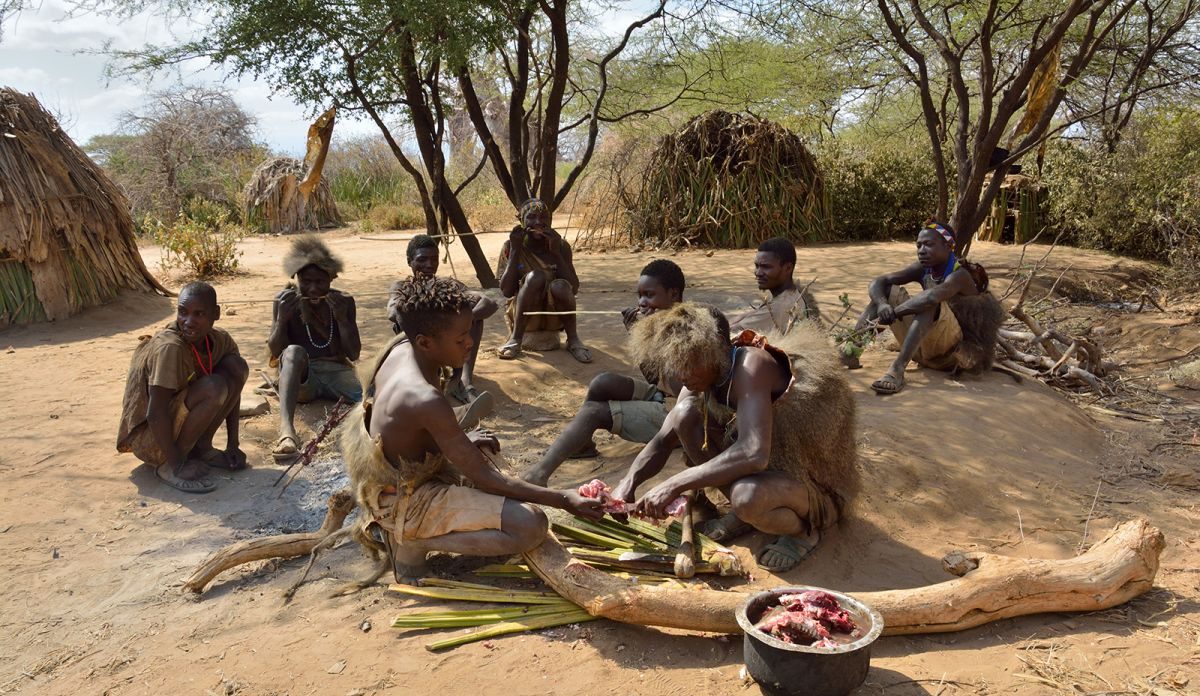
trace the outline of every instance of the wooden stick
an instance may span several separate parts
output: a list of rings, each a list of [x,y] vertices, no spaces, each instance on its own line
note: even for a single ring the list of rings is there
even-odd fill
[[[327,501],[328,510],[320,528],[313,532],[278,535],[242,541],[226,547],[215,553],[194,570],[183,586],[184,592],[202,593],[207,585],[219,574],[233,567],[254,561],[276,558],[290,558],[309,554],[321,541],[341,528],[346,518],[355,506],[354,497],[347,488],[333,493]]]
[[[685,496],[685,505],[681,520],[681,541],[674,562],[674,573],[677,578],[686,579],[695,576],[695,569],[693,539],[693,527],[692,512],[693,494],[689,491]]]
[[[526,316],[559,316],[582,315],[602,315],[621,314],[620,310],[573,310],[571,311],[531,311],[521,312]]]
[[[898,590],[853,593],[854,597],[877,609],[885,619],[884,635],[955,632],[1005,618],[1045,612],[1092,611],[1114,607],[1151,590],[1165,543],[1162,533],[1143,519],[1124,522],[1079,557],[1061,560],[1015,558],[984,552],[951,553],[942,561],[946,570],[958,578],[934,585]],[[697,588],[647,587],[606,574],[570,557],[569,552],[550,534],[545,542],[524,555],[530,568],[560,594],[584,608],[589,614],[628,623],[722,633],[740,632],[734,615],[750,594]],[[752,573],[762,580],[762,587],[784,586],[790,583],[760,568]]]

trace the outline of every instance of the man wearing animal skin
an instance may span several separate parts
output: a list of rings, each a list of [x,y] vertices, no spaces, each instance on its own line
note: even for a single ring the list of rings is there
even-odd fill
[[[573,489],[551,490],[508,476],[497,468],[483,451],[499,452],[498,438],[484,430],[464,431],[441,390],[440,370],[463,365],[473,346],[471,331],[473,302],[460,282],[447,278],[420,277],[394,284],[390,303],[392,319],[402,327],[402,332],[380,351],[367,372],[366,398],[347,418],[341,434],[341,446],[356,497],[364,513],[354,538],[377,553],[386,550],[398,581],[409,581],[424,574],[427,554],[433,550],[486,557],[524,553],[546,539],[547,516],[531,503],[559,508],[594,520],[602,516],[602,502],[585,498]]]
[[[300,440],[294,425],[296,406],[320,398],[335,400],[342,397],[349,403],[361,402],[362,390],[353,366],[362,351],[354,298],[345,292],[331,288],[331,284],[342,271],[342,263],[315,234],[295,238],[283,264],[284,273],[293,280],[276,296],[273,307],[273,324],[268,340],[272,366],[278,366],[278,392],[280,404],[280,436],[273,447],[272,456],[280,462],[298,457]]]
[[[987,273],[981,266],[956,257],[954,231],[947,225],[932,220],[919,231],[916,243],[917,262],[901,269],[878,277],[869,284],[870,303],[857,322],[855,333],[869,332],[871,322],[890,327],[900,345],[900,352],[886,373],[872,384],[872,389],[883,395],[898,393],[905,385],[904,373],[909,363],[914,360],[923,367],[946,371],[976,371],[991,364],[991,353],[1002,316],[998,303],[987,291]],[[903,286],[909,283],[919,283],[923,290],[911,298]],[[850,355],[842,348],[850,367],[857,367],[856,356]],[[964,328],[970,329],[969,335],[964,336]]]

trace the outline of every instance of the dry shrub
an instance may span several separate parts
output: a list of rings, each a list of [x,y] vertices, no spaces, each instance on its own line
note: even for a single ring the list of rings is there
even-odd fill
[[[235,223],[233,214],[227,209],[212,202],[197,198],[188,202],[173,223],[169,225],[158,222],[152,226],[155,241],[161,245],[163,254],[161,265],[164,271],[178,268],[197,278],[206,278],[236,272],[242,252],[238,248],[238,244],[246,234],[246,229]]]
[[[376,205],[368,210],[363,219],[373,229],[396,230],[418,228],[424,229],[426,225],[424,211],[420,206],[407,203],[400,204],[386,204]]]

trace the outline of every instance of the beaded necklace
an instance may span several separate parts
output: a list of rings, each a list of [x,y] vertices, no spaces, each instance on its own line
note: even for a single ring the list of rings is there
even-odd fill
[[[319,344],[314,340],[308,323],[302,318],[302,322],[304,325],[309,342],[315,349],[322,350],[330,346],[334,337],[334,320],[332,308],[329,308],[329,312],[330,322],[328,338],[324,344]]]
[[[205,343],[208,359],[208,366],[206,367],[201,357],[199,352],[193,344],[188,343],[195,357],[197,363],[202,373],[207,376],[212,374],[214,365],[213,361],[211,341],[211,336],[205,336]]]

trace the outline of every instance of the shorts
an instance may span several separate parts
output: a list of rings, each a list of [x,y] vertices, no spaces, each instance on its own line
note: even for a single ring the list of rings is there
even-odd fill
[[[362,402],[363,390],[354,368],[343,363],[324,360],[310,360],[306,379],[299,387],[298,399],[299,403],[307,403],[322,398],[336,401],[339,397],[343,397],[350,403]]]
[[[650,442],[663,426],[668,412],[665,402],[665,394],[655,386],[641,379],[634,377],[634,390],[633,399],[626,401],[608,401],[612,422],[611,432],[627,441],[644,444]]]
[[[156,467],[166,463],[166,456],[153,434],[148,421],[138,426],[129,436],[122,451],[132,452],[140,460]],[[186,403],[187,390],[185,388],[175,395],[169,404],[173,425],[173,438],[178,439],[184,423],[189,413]]]
[[[424,483],[415,489],[406,504],[402,500],[396,508],[404,510],[404,522],[391,521],[392,536],[401,543],[407,540],[430,539],[454,532],[463,532],[493,529],[501,529],[503,506],[506,498],[461,485],[456,485],[435,480]],[[380,506],[386,509],[396,503],[395,494],[384,493],[380,497]]]
[[[956,350],[962,341],[963,335],[957,319],[947,303],[942,302],[937,309],[937,317],[915,352],[913,359],[917,364],[927,368],[947,371],[957,368]],[[890,326],[898,342],[902,345],[914,319],[913,314],[899,319]],[[901,286],[897,285],[892,287],[888,303],[895,307],[909,299],[908,292]]]

